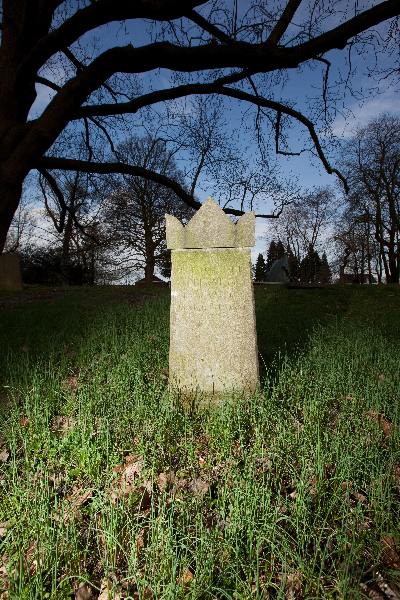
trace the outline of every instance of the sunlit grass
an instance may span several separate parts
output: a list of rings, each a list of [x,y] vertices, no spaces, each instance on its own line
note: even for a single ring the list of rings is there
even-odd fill
[[[396,288],[380,289],[329,288],[325,290],[257,290],[257,324],[264,367],[262,387],[253,398],[235,398],[221,406],[187,409],[167,392],[168,294],[146,298],[118,296],[109,303],[109,292],[76,292],[52,302],[9,307],[0,313],[2,358],[1,377],[3,408],[0,412],[3,447],[10,456],[0,466],[0,523],[4,524],[0,550],[0,578],[11,599],[69,598],[83,582],[96,594],[119,598],[363,598],[378,580],[392,586],[400,574],[394,558],[389,560],[383,540],[399,537],[400,460],[399,449],[400,331],[399,292]]]

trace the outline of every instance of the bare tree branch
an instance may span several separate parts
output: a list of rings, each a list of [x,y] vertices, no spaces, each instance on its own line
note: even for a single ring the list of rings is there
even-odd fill
[[[37,76],[35,80],[36,82],[46,86],[52,89],[57,92],[60,91],[61,87],[48,79],[41,76]]]
[[[312,139],[318,156],[328,174],[336,174],[337,176],[342,182],[347,194],[348,190],[348,185],[344,176],[336,169],[331,166],[323,151],[313,123],[301,113],[281,103],[247,93],[247,92],[233,88],[227,87],[223,87],[219,92],[220,94],[250,102],[256,105],[271,109],[278,113],[286,114],[292,117],[301,123],[307,128]]]
[[[296,11],[301,4],[302,0],[288,0],[287,4],[280,18],[274,27],[272,31],[267,40],[266,45],[274,46],[278,45],[282,37],[286,31]]]
[[[197,210],[201,207],[201,203],[194,199],[179,183],[164,175],[143,167],[121,163],[100,163],[57,157],[45,156],[38,160],[35,169],[54,169],[103,174],[118,173],[143,178],[165,186],[175,192],[178,197],[189,206]],[[225,207],[224,211],[228,214],[239,216],[245,213],[243,211]],[[257,214],[256,216],[262,218],[277,218],[279,214]]]
[[[148,19],[167,20],[179,18],[189,10],[206,2],[206,0],[160,0],[156,3],[152,0],[137,0],[131,3],[124,0],[98,0],[89,6],[79,10],[55,30],[42,37],[23,62],[21,66],[21,74],[32,69],[36,71],[54,54],[66,48],[86,33],[102,25],[115,21],[122,21],[128,19]]]
[[[223,43],[227,44],[231,44],[236,42],[230,36],[222,31],[217,27],[211,23],[201,15],[194,10],[188,12],[186,16],[200,27],[209,33],[217,40]]]
[[[122,114],[133,114],[140,110],[141,108],[162,102],[196,94],[210,94],[218,91],[221,86],[226,84],[238,82],[250,76],[252,71],[245,69],[217,79],[209,83],[204,83],[186,84],[161,90],[157,90],[143,95],[128,102],[113,104],[103,104],[82,106],[72,118],[77,119],[87,116],[112,116]]]
[[[56,197],[60,208],[60,222],[58,223],[48,203],[46,191],[42,182],[39,177],[39,182],[43,195],[46,208],[51,219],[57,231],[60,233],[63,231],[65,223],[65,218],[67,210],[67,206],[65,201],[64,196],[57,183],[54,177],[44,168],[39,168],[38,171],[47,181]]]

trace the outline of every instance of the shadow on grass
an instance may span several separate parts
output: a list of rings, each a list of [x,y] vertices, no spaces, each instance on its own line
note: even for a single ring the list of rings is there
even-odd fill
[[[273,370],[273,363],[278,354],[284,354],[289,356],[302,351],[307,345],[309,336],[315,327],[319,325],[327,325],[344,317],[348,310],[351,293],[348,289],[330,287],[321,289],[290,289],[282,287],[265,286],[255,289],[258,345],[261,373],[265,372],[266,367]]]
[[[152,300],[162,298],[150,319],[142,326],[146,328],[145,335],[151,335],[152,322],[162,321],[163,346],[168,346],[168,306],[169,289],[155,287],[111,286],[109,287],[52,289],[48,288],[35,288],[12,294],[0,294],[0,348],[3,359],[0,363],[0,386],[7,385],[10,366],[4,358],[10,351],[14,360],[34,365],[36,361],[44,365],[47,359],[57,357],[71,368],[76,361],[73,355],[93,333],[99,322],[99,316],[104,315],[107,329],[107,318],[114,322],[121,315],[124,322],[121,326],[130,327],[125,317],[131,310],[140,310]],[[355,321],[361,326],[365,324],[377,324],[387,336],[399,336],[399,312],[400,286],[331,286],[320,289],[291,289],[266,285],[255,289],[257,329],[261,377],[267,369],[273,372],[279,365],[279,355],[290,357],[306,348],[311,333],[316,326],[326,326],[345,319],[349,324]]]
[[[0,352],[2,359],[0,363],[0,408],[5,405],[10,374],[10,369],[17,369],[23,365],[31,368],[40,363],[44,367],[62,363],[66,370],[71,371],[75,368],[79,368],[80,350],[85,347],[87,340],[92,337],[102,318],[106,329],[108,320],[112,322],[114,316],[118,313],[128,317],[130,311],[139,309],[150,300],[164,296],[166,306],[169,289],[154,289],[150,287],[118,286],[91,288],[87,287],[61,288],[28,288],[20,292],[0,293]],[[21,368],[21,372],[28,372],[25,368]]]
[[[320,326],[324,327],[339,322],[362,327],[366,325],[377,325],[387,338],[400,337],[400,286],[338,286],[334,285],[319,289],[291,289],[271,286],[259,287],[255,289],[257,329],[261,378],[267,369],[273,373],[279,365],[279,354],[290,357],[306,348],[311,334],[315,327]]]

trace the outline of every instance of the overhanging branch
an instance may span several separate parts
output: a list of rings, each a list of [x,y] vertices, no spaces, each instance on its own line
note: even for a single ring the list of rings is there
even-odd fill
[[[187,205],[197,210],[201,207],[201,203],[196,200],[176,181],[164,175],[143,167],[121,163],[99,163],[66,158],[45,156],[37,161],[35,169],[51,169],[68,170],[80,172],[103,174],[117,173],[139,177],[149,180],[164,186],[171,190]],[[244,215],[244,211],[238,210],[231,208],[224,208],[224,212],[236,216]],[[257,214],[256,217],[263,218],[277,218],[280,213],[273,214]]]
[[[228,87],[224,87],[220,89],[219,93],[223,95],[253,103],[253,104],[276,111],[279,115],[286,114],[304,125],[308,130],[315,147],[318,156],[328,174],[335,174],[343,183],[346,193],[349,191],[348,184],[346,179],[339,170],[331,166],[323,151],[313,123],[306,117],[298,111],[281,103],[267,99],[263,97],[253,95],[238,89]]]

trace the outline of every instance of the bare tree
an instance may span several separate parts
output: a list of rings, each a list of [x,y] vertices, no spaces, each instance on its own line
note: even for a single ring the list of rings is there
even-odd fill
[[[159,103],[196,94],[205,95],[215,94],[257,107],[258,117],[275,115],[276,151],[285,153],[289,151],[279,143],[286,118],[297,121],[305,128],[325,169],[340,176],[326,157],[311,118],[267,91],[278,81],[274,76],[309,65],[318,64],[327,72],[330,64],[326,55],[332,50],[353,51],[370,43],[362,34],[400,14],[399,0],[385,0],[359,12],[357,0],[347,3],[347,10],[326,1],[306,0],[281,0],[274,9],[261,0],[253,3],[248,11],[239,16],[236,3],[200,0],[138,0],[134,2],[123,0],[102,0],[72,3],[61,0],[4,0],[2,8],[0,63],[2,76],[0,80],[0,251],[4,248],[5,238],[20,200],[23,181],[31,169],[58,169],[99,173],[115,172],[144,177],[173,189],[190,207],[198,208],[198,202],[176,181],[140,166],[52,156],[51,147],[70,122],[81,122],[87,131],[89,123],[106,131],[105,119],[117,115],[132,114]],[[148,20],[154,24],[152,38],[142,45],[115,46],[99,53],[77,57],[77,44],[89,33],[110,23],[130,19]],[[146,85],[146,74],[161,68],[188,75],[186,82],[165,87],[134,92],[135,84],[129,91],[114,89],[118,73],[137,74],[142,87]],[[37,94],[36,84],[47,86],[55,94],[40,116],[31,119],[29,115]],[[53,81],[51,71],[60,55],[66,56],[75,70],[73,75],[67,74],[62,81]],[[321,91],[322,100],[329,100],[329,87],[324,76]],[[241,210],[230,208],[230,212],[240,215]]]
[[[334,191],[328,187],[315,189],[301,194],[288,206],[284,208],[280,217],[270,228],[275,238],[282,240],[294,255],[299,263],[309,251],[309,248],[321,250],[326,247],[327,239],[332,233],[331,229],[337,213],[337,204]],[[268,239],[271,234],[267,234]]]
[[[86,275],[86,282],[94,284],[96,278],[97,262],[104,262],[104,241],[103,228],[98,214],[100,209],[103,196],[103,190],[94,176],[86,173],[55,171],[51,173],[46,170],[40,170],[38,184],[45,208],[44,217],[50,221],[54,234],[52,249],[56,253],[59,260],[59,276],[64,283],[70,283],[70,272],[78,262],[81,266],[83,271]]]
[[[145,282],[153,281],[155,266],[161,267],[167,259],[167,253],[165,235],[165,213],[172,214],[185,222],[194,212],[176,194],[166,187],[143,178],[125,175],[110,177],[107,188],[109,193],[103,205],[101,216],[102,221],[105,225],[107,245],[114,256],[114,263],[118,265],[120,276],[125,276],[139,270],[144,271]],[[181,178],[173,157],[173,152],[169,152],[165,141],[157,137],[147,136],[143,138],[133,137],[118,147],[118,154],[125,162],[137,164],[146,169],[154,170],[177,181]]]
[[[6,240],[4,251],[6,252],[13,253],[18,252],[22,247],[30,244],[33,236],[36,225],[36,217],[34,211],[34,203],[29,200],[27,196],[25,196],[20,203],[11,223]]]
[[[378,244],[380,260],[388,283],[399,283],[400,269],[400,119],[394,116],[382,115],[364,127],[357,130],[354,136],[346,145],[343,155],[343,168],[351,185],[352,191],[347,200],[349,208],[354,218],[354,224],[363,223],[368,236],[365,242],[372,246],[371,237]],[[366,248],[367,256],[371,253]]]

